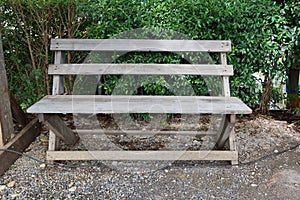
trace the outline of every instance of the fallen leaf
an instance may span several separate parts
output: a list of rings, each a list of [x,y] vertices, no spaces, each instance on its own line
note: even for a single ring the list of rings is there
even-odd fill
[[[46,138],[40,138],[40,141],[43,143],[47,143],[48,141],[48,139]]]

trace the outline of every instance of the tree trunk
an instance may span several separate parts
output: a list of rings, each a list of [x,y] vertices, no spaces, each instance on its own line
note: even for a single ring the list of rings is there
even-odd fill
[[[272,77],[270,76],[271,75],[266,73],[265,76],[264,82],[262,84],[263,88],[263,92],[260,101],[259,109],[261,113],[262,114],[266,115],[269,114],[270,100],[271,102],[272,88],[273,84],[272,83]]]

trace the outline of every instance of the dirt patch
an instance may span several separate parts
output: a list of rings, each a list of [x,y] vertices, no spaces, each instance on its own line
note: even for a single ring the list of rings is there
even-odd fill
[[[285,169],[277,172],[273,175],[268,185],[278,196],[279,197],[283,199],[298,199],[300,195],[300,170]]]

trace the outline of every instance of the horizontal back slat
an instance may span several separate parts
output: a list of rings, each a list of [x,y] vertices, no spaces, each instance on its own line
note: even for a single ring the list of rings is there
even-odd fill
[[[55,64],[53,65],[49,65],[48,73],[54,75],[90,75],[113,74],[126,74],[139,75],[143,74],[162,75],[182,74],[189,75],[212,75],[219,76],[224,75],[228,76],[233,75],[233,65],[221,65],[187,64]]]
[[[51,39],[51,50],[64,51],[135,51],[174,52],[231,52],[231,42],[227,40],[156,40],[134,39]]]

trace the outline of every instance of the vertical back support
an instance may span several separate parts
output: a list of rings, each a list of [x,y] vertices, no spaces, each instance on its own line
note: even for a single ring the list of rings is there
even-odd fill
[[[61,75],[54,75],[53,78],[53,84],[52,95],[59,95],[64,93],[64,77]],[[50,129],[49,134],[49,145],[48,150],[55,150],[59,148],[59,140],[55,134]],[[65,63],[65,52],[59,51],[55,51],[55,55],[54,64],[61,64]]]
[[[229,78],[228,76],[222,76],[223,90],[223,95],[226,96],[230,96]],[[227,65],[227,62],[226,53],[220,53],[220,60],[222,65]]]
[[[53,78],[53,84],[52,95],[59,95],[64,93],[64,77],[61,75],[54,75]],[[65,63],[65,57],[66,59],[65,52],[61,51],[55,51],[55,57],[54,64],[61,64]]]

